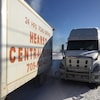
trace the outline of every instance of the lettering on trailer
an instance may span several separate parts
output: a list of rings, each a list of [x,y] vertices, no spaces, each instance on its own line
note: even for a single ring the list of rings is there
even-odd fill
[[[30,43],[33,44],[45,45],[47,41],[47,38],[44,37],[35,33],[31,32],[30,33]]]
[[[50,37],[50,33],[46,30],[40,26],[38,25],[30,19],[27,17],[25,17],[25,24],[26,24],[32,28],[39,31],[41,33]]]
[[[47,57],[50,57],[51,55],[51,48],[43,48],[47,42],[50,37],[50,33],[46,31],[46,30],[39,26],[34,22],[32,21],[27,17],[25,17],[25,25],[27,25],[31,27],[31,28],[35,30],[35,32],[30,31],[29,34],[29,44],[31,44],[34,46],[32,47],[27,47],[29,48],[25,47],[16,47],[14,46],[10,47],[9,54],[10,63],[12,63],[12,64],[16,62],[18,63],[23,62],[30,60],[32,60],[32,62],[31,63],[27,63],[26,65],[27,69],[27,72],[33,71],[36,67],[43,66],[49,63],[50,63],[50,58]],[[41,55],[41,58],[45,58],[47,59],[40,59],[39,61],[35,61],[35,59],[39,59],[40,57]],[[41,32],[41,35],[36,33],[38,31],[40,34]]]

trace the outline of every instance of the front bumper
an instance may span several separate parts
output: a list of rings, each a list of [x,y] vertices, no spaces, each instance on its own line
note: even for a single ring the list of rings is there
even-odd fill
[[[100,83],[100,74],[98,73],[91,73],[85,72],[87,73],[83,72],[85,73],[81,72],[74,72],[68,71],[64,72],[66,71],[62,69],[60,69],[60,77],[61,79],[70,80],[80,81],[84,82],[95,83]]]

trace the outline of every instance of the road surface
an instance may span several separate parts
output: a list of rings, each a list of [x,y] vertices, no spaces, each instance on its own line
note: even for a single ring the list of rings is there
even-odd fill
[[[32,80],[23,86],[12,93],[8,96],[8,100],[100,100],[100,87],[98,86],[97,88],[91,89],[89,88],[87,83],[82,82],[68,81],[64,81],[60,80],[59,75],[59,73],[57,73],[59,69],[58,68],[60,62],[62,57],[61,54],[57,53],[54,53],[53,58],[53,64],[50,72],[48,76],[48,78],[44,84],[40,86],[39,86],[35,84],[35,80]]]

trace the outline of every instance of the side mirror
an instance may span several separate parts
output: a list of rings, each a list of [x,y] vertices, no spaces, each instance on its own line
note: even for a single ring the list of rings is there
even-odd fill
[[[64,57],[64,44],[62,44],[61,47],[62,56]]]
[[[61,51],[64,52],[64,44],[62,44],[61,47]]]

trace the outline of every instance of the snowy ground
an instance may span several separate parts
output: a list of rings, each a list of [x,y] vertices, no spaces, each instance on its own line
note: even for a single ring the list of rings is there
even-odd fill
[[[52,68],[48,77],[48,80],[41,86],[37,86],[34,84],[34,80],[32,80],[26,84],[9,95],[8,98],[10,100],[100,100],[100,87],[93,89],[91,89],[89,88],[87,83],[71,81],[61,81],[58,76],[59,74],[55,73],[58,71],[58,67],[62,57],[61,54],[55,53],[53,55],[53,64]]]

